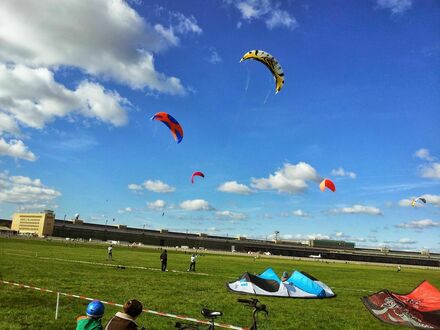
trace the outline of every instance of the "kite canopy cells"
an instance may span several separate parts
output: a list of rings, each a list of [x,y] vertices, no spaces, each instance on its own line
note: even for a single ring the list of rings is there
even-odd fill
[[[325,178],[320,184],[320,188],[322,192],[323,190],[324,192],[325,188],[329,189],[333,192],[335,192],[336,188],[334,183],[329,179]]]
[[[204,178],[206,176],[201,172],[197,171],[193,173],[191,177],[191,183],[194,184],[194,178],[195,176],[199,176]]]
[[[240,61],[241,62],[248,59],[253,59],[259,61],[265,65],[272,73],[274,77],[276,84],[276,94],[280,91],[283,86],[284,82],[284,73],[278,61],[270,54],[264,51],[260,50],[251,50],[244,55]]]
[[[165,112],[158,112],[150,119],[153,120],[157,120],[163,122],[170,130],[173,135],[175,140],[179,143],[182,141],[183,137],[183,130],[181,126],[176,119],[167,113]]]
[[[411,203],[412,207],[415,207],[417,202],[419,202],[417,201],[424,203],[422,204],[426,204],[426,202],[427,202],[425,198],[421,197],[418,197],[414,199],[414,201],[413,199]]]

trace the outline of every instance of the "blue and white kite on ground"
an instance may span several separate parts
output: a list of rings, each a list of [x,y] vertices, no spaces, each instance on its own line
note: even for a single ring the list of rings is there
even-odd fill
[[[247,272],[242,275],[237,281],[226,283],[226,285],[228,290],[236,293],[262,295],[265,296],[297,298],[325,298],[334,297],[335,295],[329,287],[320,281],[305,272],[295,271],[292,274],[287,280],[283,281],[279,278],[272,268],[268,268],[262,273],[258,275],[254,275]]]

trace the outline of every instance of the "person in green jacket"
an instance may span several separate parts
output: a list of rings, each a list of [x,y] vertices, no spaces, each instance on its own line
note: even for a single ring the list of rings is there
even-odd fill
[[[86,316],[79,316],[77,319],[77,325],[76,330],[103,330],[101,320],[104,314],[104,304],[98,300],[94,300],[88,304],[86,311]]]

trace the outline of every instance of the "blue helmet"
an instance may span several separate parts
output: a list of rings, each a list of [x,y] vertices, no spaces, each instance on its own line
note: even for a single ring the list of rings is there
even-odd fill
[[[93,317],[95,318],[102,317],[104,314],[104,305],[101,301],[97,300],[94,300],[88,304],[86,311],[87,316]]]

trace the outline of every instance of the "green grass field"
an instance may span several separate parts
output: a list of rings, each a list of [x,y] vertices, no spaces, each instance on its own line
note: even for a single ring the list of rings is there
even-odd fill
[[[331,287],[338,297],[330,299],[296,299],[259,297],[260,301],[268,306],[269,319],[260,318],[261,329],[376,329],[395,328],[381,323],[368,313],[359,298],[384,288],[403,293],[408,292],[425,279],[440,288],[440,271],[405,267],[398,273],[395,267],[322,262],[318,261],[301,261],[273,258],[262,258],[255,260],[251,257],[207,254],[199,257],[197,261],[197,272],[209,274],[205,276],[189,273],[162,272],[144,269],[119,269],[94,263],[160,268],[159,249],[115,247],[113,253],[114,262],[107,262],[106,245],[77,244],[36,240],[2,239],[0,241],[0,279],[27,284],[45,288],[120,303],[132,297],[141,301],[145,307],[153,310],[202,318],[199,311],[203,307],[222,310],[224,315],[219,322],[248,327],[251,322],[251,310],[236,302],[240,295],[229,293],[225,287],[225,282],[234,280],[245,271],[258,273],[270,266],[280,274],[285,270],[302,270],[311,274]],[[0,329],[75,329],[75,317],[84,314],[88,301],[60,296],[59,320],[54,319],[57,295],[8,285],[0,284]],[[174,319],[143,313],[137,321],[148,329],[174,329]],[[168,269],[186,271],[189,263],[189,255],[179,252],[169,251]],[[104,325],[120,308],[107,305],[103,320]],[[79,263],[73,261],[87,261],[92,263]]]

